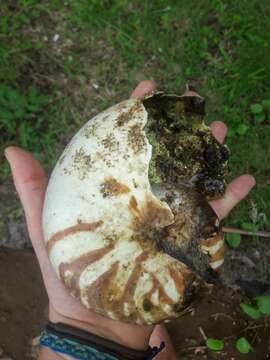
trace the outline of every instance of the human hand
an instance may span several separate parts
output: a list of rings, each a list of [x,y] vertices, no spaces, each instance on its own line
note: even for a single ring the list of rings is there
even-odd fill
[[[6,151],[6,156],[10,163],[16,189],[18,193],[24,209],[30,238],[37,257],[39,262],[44,282],[49,298],[49,319],[54,322],[60,322],[69,324],[86,330],[106,338],[111,339],[124,345],[136,349],[146,349],[150,340],[150,346],[159,345],[160,341],[158,337],[166,335],[163,327],[157,326],[150,339],[151,334],[153,330],[153,326],[141,326],[124,323],[108,319],[85,308],[76,300],[70,296],[66,289],[57,278],[55,273],[51,266],[47,253],[43,239],[41,219],[43,204],[47,183],[47,178],[40,164],[30,154],[23,150],[15,147],[9,147]],[[242,175],[229,184],[223,198],[211,201],[211,205],[219,217],[222,218],[246,195],[255,184],[255,180],[250,175]],[[214,122],[211,126],[212,132],[219,142],[223,142],[226,135],[226,128],[224,124],[220,122]],[[132,96],[141,96],[146,93],[154,90],[154,83],[147,81],[139,84],[132,94]],[[167,345],[167,351],[163,351],[156,359],[174,359],[169,353]]]

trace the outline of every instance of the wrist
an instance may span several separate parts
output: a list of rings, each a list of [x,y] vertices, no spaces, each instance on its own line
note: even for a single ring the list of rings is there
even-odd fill
[[[54,351],[49,348],[45,347],[41,347],[38,356],[38,360],[63,360],[63,356]],[[71,359],[70,357],[69,359]]]
[[[59,323],[55,324],[49,321],[41,334],[40,341],[41,346],[50,348],[65,359],[74,358],[83,360],[95,358],[121,359],[139,360],[140,359],[151,359],[163,350],[166,344],[163,342],[153,348],[149,347],[145,350],[135,350],[112,341],[93,334],[70,325]]]
[[[149,345],[149,341],[151,334],[153,330],[153,326],[143,326],[130,324],[117,321],[106,318],[89,310],[89,313],[86,321],[81,320],[72,318],[68,316],[63,315],[57,311],[50,304],[49,309],[49,320],[54,323],[61,323],[69,325],[86,331],[99,336],[106,339],[111,340],[132,349],[139,350],[146,350]]]

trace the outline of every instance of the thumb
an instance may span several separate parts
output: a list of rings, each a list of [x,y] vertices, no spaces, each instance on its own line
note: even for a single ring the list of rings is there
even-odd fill
[[[25,213],[29,234],[35,250],[39,243],[43,243],[42,238],[42,231],[41,220],[43,204],[47,183],[47,179],[44,171],[39,162],[35,159],[27,152],[17,147],[12,146],[5,149],[5,155],[10,165],[15,187],[17,191]]]
[[[14,184],[17,191],[25,213],[28,230],[32,244],[38,259],[43,277],[44,283],[50,299],[54,297],[56,293],[56,289],[60,287],[57,279],[51,266],[43,239],[42,224],[42,213],[43,205],[47,183],[47,179],[44,171],[39,162],[35,159],[27,152],[19,148],[11,146],[5,149],[5,155],[10,165],[14,181]]]

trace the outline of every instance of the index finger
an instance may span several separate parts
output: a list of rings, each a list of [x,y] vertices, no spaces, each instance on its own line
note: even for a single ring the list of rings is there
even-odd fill
[[[227,187],[225,193],[222,198],[210,201],[209,203],[220,219],[222,219],[227,216],[230,211],[244,198],[245,198],[254,186],[256,182],[253,176],[246,174],[247,175],[242,175],[232,181]],[[216,121],[211,124],[211,129],[214,136],[220,143],[223,143],[225,139],[227,131],[227,127],[222,121]]]
[[[131,95],[131,97],[133,97],[142,96],[155,90],[156,89],[156,85],[153,81],[149,80],[145,80],[141,82],[140,82],[134,90]]]
[[[211,123],[210,127],[214,137],[216,138],[216,140],[222,144],[224,142],[227,132],[227,128],[225,124],[221,121],[213,121],[215,122]]]

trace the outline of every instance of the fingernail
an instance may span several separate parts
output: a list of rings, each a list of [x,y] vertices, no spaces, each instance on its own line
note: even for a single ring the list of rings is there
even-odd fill
[[[256,184],[256,179],[253,177],[255,176],[249,175],[251,179],[251,184],[253,188]]]
[[[253,187],[256,185],[256,180],[253,175],[248,174],[244,174],[243,177],[246,177],[244,178],[248,179],[249,184],[252,188]]]
[[[4,149],[4,154],[8,162],[10,163],[10,156],[9,151],[10,153],[10,148],[8,147]]]

